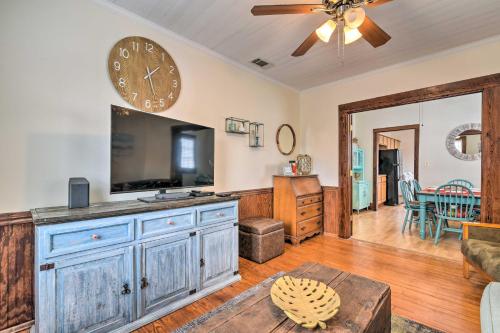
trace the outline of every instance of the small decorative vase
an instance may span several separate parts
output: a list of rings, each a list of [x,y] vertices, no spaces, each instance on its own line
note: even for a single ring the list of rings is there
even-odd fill
[[[304,175],[308,175],[311,173],[312,169],[312,160],[310,156],[306,154],[302,155],[298,155],[297,158],[298,170],[299,174]]]

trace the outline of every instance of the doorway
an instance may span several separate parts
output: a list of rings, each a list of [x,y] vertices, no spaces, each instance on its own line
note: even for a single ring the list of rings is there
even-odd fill
[[[402,173],[409,169],[404,167],[410,157],[413,161],[413,167],[411,171],[415,179],[419,179],[419,154],[420,132],[420,124],[407,125],[381,128],[373,129],[373,157],[372,200],[371,209],[377,211],[380,205],[386,202],[391,188],[394,192],[394,178],[392,181],[386,177],[379,177],[379,153],[381,149],[396,149],[402,151],[402,144],[406,146],[402,139],[395,138],[395,135],[389,135],[395,132],[404,132],[408,131],[413,133],[413,152],[407,154],[401,153],[402,158],[402,162],[401,170],[397,176],[398,180],[403,176]],[[395,194],[399,197],[398,187],[396,183]]]
[[[352,115],[356,113],[440,99],[450,97],[459,96],[476,93],[481,93],[482,98],[481,167],[481,189],[484,194],[481,200],[481,223],[500,223],[500,201],[495,194],[500,192],[500,175],[495,172],[500,166],[500,148],[494,144],[500,139],[500,129],[497,124],[500,119],[500,73],[487,76],[440,85],[346,104],[339,106],[339,180],[340,194],[338,206],[340,213],[340,217],[338,223],[339,237],[348,238],[352,237],[352,208],[351,204],[352,192],[351,166],[352,144]]]

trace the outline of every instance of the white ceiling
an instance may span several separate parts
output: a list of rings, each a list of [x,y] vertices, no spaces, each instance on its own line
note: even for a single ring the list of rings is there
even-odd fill
[[[243,65],[256,70],[269,77],[300,90],[424,56],[500,34],[500,0],[395,0],[391,3],[367,10],[367,14],[381,27],[392,36],[392,40],[382,47],[375,49],[362,39],[345,47],[344,64],[338,58],[337,39],[332,39],[329,44],[319,42],[303,57],[295,58],[290,55],[314,29],[328,18],[324,13],[309,15],[287,15],[255,17],[249,12],[253,5],[303,3],[320,3],[321,0],[141,0],[106,0],[124,8]],[[269,69],[261,69],[249,62],[256,58],[261,58],[273,64]]]

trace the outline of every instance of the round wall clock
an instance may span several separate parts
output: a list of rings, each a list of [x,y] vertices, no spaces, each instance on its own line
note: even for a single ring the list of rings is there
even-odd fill
[[[148,112],[160,112],[168,109],[176,102],[179,96],[181,88],[181,81],[178,69],[174,61],[167,51],[154,41],[143,37],[134,36],[124,38],[117,42],[110,52],[108,60],[108,69],[111,80],[118,93],[129,103],[136,108]]]

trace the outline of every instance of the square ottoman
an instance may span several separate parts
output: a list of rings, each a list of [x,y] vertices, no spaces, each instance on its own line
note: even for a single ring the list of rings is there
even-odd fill
[[[282,221],[279,221],[268,218],[250,218],[239,221],[239,255],[244,258],[251,260],[258,263],[262,263],[267,261],[280,255],[284,252],[284,225]]]

